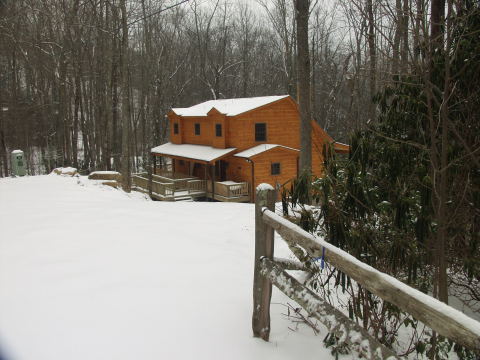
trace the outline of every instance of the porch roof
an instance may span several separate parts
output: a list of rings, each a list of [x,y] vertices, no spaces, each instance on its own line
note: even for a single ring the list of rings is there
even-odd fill
[[[151,151],[152,154],[162,155],[188,159],[195,160],[202,162],[210,163],[215,161],[226,156],[232,152],[236,150],[236,148],[228,148],[226,149],[214,148],[210,146],[199,145],[189,144],[173,144],[169,142],[168,143],[152,148]]]
[[[283,145],[273,144],[260,144],[236,154],[234,156],[238,157],[249,158],[270,150],[277,147],[280,147],[285,149],[294,151],[299,152],[299,150],[294,148],[288,147]]]

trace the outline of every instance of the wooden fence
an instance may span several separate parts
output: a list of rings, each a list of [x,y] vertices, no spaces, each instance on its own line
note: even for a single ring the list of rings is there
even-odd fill
[[[345,342],[367,359],[398,359],[399,357],[390,349],[381,344],[364,329],[290,275],[284,270],[304,268],[302,263],[284,259],[277,259],[273,257],[275,231],[291,246],[302,247],[311,258],[325,257],[327,262],[353,279],[372,293],[395,305],[443,336],[471,350],[480,355],[480,323],[451,307],[360,261],[344,251],[312,235],[275,213],[274,208],[276,196],[273,187],[262,184],[257,189],[255,212],[255,259],[253,297],[254,301],[252,323],[254,336],[268,341],[270,330],[270,298],[273,284],[326,326],[328,331],[336,335],[340,342]]]

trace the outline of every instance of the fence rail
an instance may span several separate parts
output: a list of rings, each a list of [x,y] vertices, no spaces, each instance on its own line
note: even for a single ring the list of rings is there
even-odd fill
[[[270,328],[270,317],[269,312],[272,283],[302,306],[312,315],[322,322],[327,328],[368,358],[381,359],[391,356],[398,358],[392,351],[381,344],[346,316],[331,306],[285,272],[291,264],[301,265],[291,261],[273,259],[274,230],[291,246],[300,246],[313,258],[324,256],[329,263],[356,281],[372,293],[397,306],[441,335],[480,354],[480,322],[445,304],[360,261],[344,251],[312,235],[280,216],[274,213],[275,190],[261,185],[257,191],[255,213],[255,238],[254,305],[252,324],[254,335],[268,341]],[[335,321],[331,322],[333,314]]]

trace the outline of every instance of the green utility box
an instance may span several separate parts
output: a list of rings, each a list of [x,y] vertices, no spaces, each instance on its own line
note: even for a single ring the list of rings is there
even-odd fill
[[[26,165],[25,161],[24,152],[20,150],[13,150],[11,154],[11,163],[12,175],[15,176],[25,176],[26,174]]]

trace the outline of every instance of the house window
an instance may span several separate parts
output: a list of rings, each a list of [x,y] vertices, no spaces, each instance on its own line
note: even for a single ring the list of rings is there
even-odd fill
[[[221,137],[222,135],[222,124],[216,124],[215,127],[215,132],[217,137]]]
[[[179,127],[178,123],[174,123],[174,134],[178,134],[179,132]]]
[[[195,135],[200,135],[200,123],[195,123]]]
[[[280,163],[272,163],[271,166],[271,175],[279,175],[281,171]]]
[[[184,166],[184,160],[179,160],[179,164],[180,166]]]
[[[266,129],[266,123],[256,123],[255,126],[255,141],[266,141],[267,136]]]

